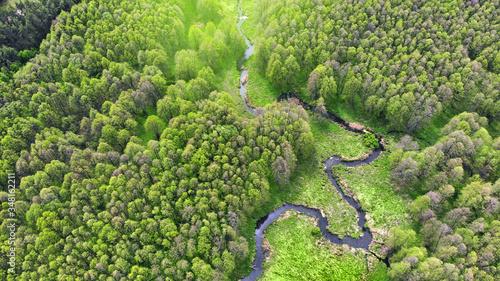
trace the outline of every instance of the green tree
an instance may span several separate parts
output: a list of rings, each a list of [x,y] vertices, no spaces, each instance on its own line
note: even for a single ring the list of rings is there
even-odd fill
[[[415,216],[420,217],[424,212],[430,208],[430,202],[431,204],[430,198],[426,195],[422,195],[424,196],[420,196],[415,200],[413,201],[409,209],[410,213],[414,215]]]
[[[197,3],[197,10],[198,12],[202,17],[205,21],[217,21],[221,18],[220,11],[219,2],[215,0],[198,0]]]
[[[201,44],[204,40],[204,34],[202,30],[198,27],[196,25],[192,25],[189,29],[188,36],[189,44],[191,48],[192,49],[196,51],[198,50]]]
[[[379,147],[378,140],[375,136],[374,134],[368,132],[364,134],[363,135],[363,144],[369,148],[372,149],[376,149]]]
[[[182,50],[177,52],[175,56],[176,74],[177,78],[183,80],[188,81],[195,78],[200,68],[200,63],[198,59],[198,55],[196,51],[192,50]]]
[[[150,116],[149,115],[144,125],[145,130],[153,132],[157,140],[158,139],[159,140],[162,132],[165,127],[165,123],[157,116],[153,115]]]

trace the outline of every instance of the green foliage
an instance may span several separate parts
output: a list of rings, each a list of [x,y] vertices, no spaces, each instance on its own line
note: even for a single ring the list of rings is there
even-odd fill
[[[423,215],[425,211],[427,211],[430,207],[431,200],[430,199],[427,195],[424,195],[417,198],[417,199],[413,201],[409,208],[410,213],[415,216],[419,216]]]
[[[498,239],[489,239],[491,231],[495,231],[500,224],[498,208],[499,187],[498,172],[498,157],[495,142],[483,126],[487,125],[487,120],[475,113],[464,112],[451,119],[441,130],[442,138],[435,145],[417,153],[403,144],[391,157],[393,164],[393,177],[403,186],[421,195],[415,198],[409,209],[414,219],[421,241],[415,245],[414,233],[402,230],[394,229],[390,241],[390,247],[396,252],[391,259],[391,269],[388,275],[394,280],[407,280],[418,276],[427,280],[435,280],[445,278],[458,281],[461,276],[473,276],[486,280],[492,280],[497,276],[497,271],[491,271],[498,260],[491,251],[498,248],[500,244]],[[478,258],[478,253],[481,257],[490,256],[490,259]]]
[[[49,32],[53,20],[58,16],[61,11],[69,11],[73,5],[81,1],[66,0],[60,1],[51,0],[47,1],[35,1],[31,2],[25,1],[16,1],[6,0],[4,5],[0,5],[0,13],[5,20],[2,23],[2,29],[0,29],[0,38],[2,38],[0,48],[0,68],[9,68],[12,73],[17,72],[20,65],[25,63],[39,52],[36,49]],[[15,2],[19,2],[14,5],[8,5]]]
[[[311,235],[317,239],[321,238],[322,235],[320,230],[319,227],[313,227],[311,230]]]
[[[409,230],[404,230],[397,228],[392,228],[391,231],[391,237],[388,242],[389,245],[392,249],[399,250],[404,247],[414,246],[413,245],[416,241],[416,235],[415,231],[411,229]]]
[[[182,50],[177,52],[175,57],[176,73],[177,79],[188,81],[196,77],[196,75],[200,69],[200,63],[198,59],[198,56],[196,52],[192,50]]]
[[[241,105],[236,88],[235,61],[245,46],[236,26],[236,1],[89,1],[77,6],[72,1],[48,1],[21,2],[15,7],[2,9],[0,60],[0,180],[7,183],[6,172],[15,169],[19,184],[16,209],[23,238],[16,242],[20,280],[92,279],[171,280],[221,280],[241,278],[250,262],[252,219],[285,201],[323,209],[335,234],[359,236],[355,213],[331,187],[319,163],[332,154],[355,160],[377,146],[373,134],[354,135],[325,120],[312,119],[310,128],[305,110],[290,103],[268,105],[264,115],[247,119],[235,107]],[[254,103],[264,107],[283,92],[293,91],[345,114],[367,114],[384,128],[419,132],[437,143],[420,151],[409,143],[397,147],[390,157],[385,156],[368,166],[335,169],[346,191],[351,191],[369,214],[368,225],[389,248],[374,247],[381,254],[393,251],[389,273],[378,265],[366,275],[365,261],[348,253],[337,253],[332,247],[316,245],[319,230],[303,220],[286,219],[269,228],[268,236],[276,252],[266,272],[269,279],[350,279],[383,280],[388,279],[458,280],[469,277],[484,281],[497,277],[499,240],[500,144],[498,129],[499,42],[494,35],[499,25],[495,3],[388,2],[382,5],[360,1],[251,1],[253,18],[257,23],[252,33],[256,43],[256,55],[251,61],[250,95],[262,95]],[[2,254],[6,256],[8,232],[0,234]],[[414,202],[410,205],[396,193],[408,193]],[[415,229],[408,229],[407,213],[413,216]],[[5,192],[0,194],[4,208],[9,206]],[[379,235],[395,225],[389,236]],[[390,168],[395,183],[390,182]]]
[[[26,63],[29,59],[33,58],[38,52],[38,51],[34,49],[29,49],[31,50],[23,50],[18,53],[18,57],[22,63]]]
[[[294,106],[279,114],[277,106],[268,109],[270,116],[248,121],[235,113],[234,101],[225,94],[215,93],[218,72],[226,68],[225,64],[241,53],[243,44],[233,19],[220,17],[216,25],[208,23],[199,46],[185,39],[193,21],[184,17],[184,11],[168,2],[111,2],[104,5],[91,1],[60,14],[35,58],[33,51],[23,51],[2,47],[1,52],[24,62],[32,58],[11,80],[8,68],[2,68],[0,87],[2,101],[0,112],[0,165],[4,171],[16,169],[21,191],[16,195],[19,219],[27,222],[17,230],[32,238],[16,243],[18,264],[29,264],[17,278],[23,280],[66,279],[78,276],[89,279],[101,278],[147,280],[159,278],[208,280],[241,277],[241,268],[249,262],[249,235],[240,233],[258,206],[262,206],[269,196],[270,163],[281,154],[281,147],[269,144],[289,141],[292,153],[313,146],[308,141],[298,143],[293,137],[309,133],[306,121],[298,117],[306,115]],[[235,3],[224,2],[218,7],[234,11]],[[44,1],[53,12],[66,6],[54,8],[50,1]],[[38,17],[33,13],[26,16],[27,22]],[[292,165],[296,158],[283,158]],[[53,19],[47,14],[42,24]],[[6,174],[2,171],[0,178],[6,182]],[[281,133],[269,135],[271,128]],[[0,271],[0,276],[6,277],[5,269]],[[251,170],[263,172],[261,177]],[[21,64],[13,63],[14,71]],[[7,246],[4,233],[1,238]]]
[[[107,124],[100,129],[99,153],[91,148],[82,149],[70,143],[75,141],[56,129],[46,130],[36,136],[37,140],[30,152],[24,151],[19,160],[18,171],[23,177],[17,200],[24,202],[30,199],[43,205],[33,204],[25,215],[32,225],[23,226],[23,231],[28,231],[37,237],[34,241],[17,245],[22,249],[35,248],[51,260],[56,260],[70,272],[58,273],[70,277],[72,271],[98,269],[103,277],[119,273],[127,276],[153,278],[162,273],[146,268],[144,264],[157,264],[155,254],[170,260],[168,277],[174,279],[188,278],[191,274],[203,280],[210,280],[213,274],[224,276],[240,275],[235,266],[249,257],[247,238],[237,234],[242,225],[270,197],[267,172],[261,173],[257,170],[267,170],[274,158],[282,157],[289,167],[295,167],[294,145],[301,146],[292,136],[310,133],[306,121],[298,116],[306,116],[304,110],[292,105],[282,109],[277,105],[268,108],[267,114],[252,120],[244,119],[237,115],[233,103],[216,103],[228,94],[214,94],[210,100],[201,100],[198,107],[172,118],[167,127],[159,117],[150,114],[144,124],[146,131],[152,131],[158,139],[146,143],[128,132]],[[105,249],[92,255],[95,265],[79,263],[75,265],[67,264],[65,260],[83,260],[79,252],[65,253],[53,249],[48,245],[72,245],[85,248],[85,242]],[[45,268],[44,260],[34,261],[29,253],[19,255],[21,259],[32,262],[32,269]],[[25,270],[22,279],[36,274],[41,278],[49,275],[59,276],[53,272],[37,272]],[[112,118],[113,105],[105,104],[106,113],[100,115],[100,119]],[[122,253],[120,249],[133,248],[136,242],[144,248],[139,251]],[[214,253],[213,248],[222,240],[226,241],[221,250]],[[271,128],[277,128],[282,134],[263,134]],[[39,160],[28,162],[29,158],[46,160],[47,164]],[[92,192],[99,186],[99,193]],[[80,191],[71,195],[76,188]],[[290,124],[297,126],[295,130]]]
[[[149,115],[144,125],[145,129],[145,130],[153,132],[154,136],[155,134],[156,139],[160,139],[159,138],[165,127],[165,123],[157,116],[153,115],[150,116]]]
[[[217,21],[221,16],[220,12],[219,1],[213,0],[198,0],[197,3],[197,8],[198,14],[202,16],[202,18],[206,21]]]
[[[374,134],[368,132],[364,134],[363,135],[363,144],[370,149],[372,149],[373,150],[378,148],[379,147],[378,140],[375,136]]]
[[[371,281],[384,281],[389,280],[388,274],[387,272],[387,268],[385,264],[381,262],[378,262],[375,266],[375,268],[370,271],[366,276],[366,280]]]

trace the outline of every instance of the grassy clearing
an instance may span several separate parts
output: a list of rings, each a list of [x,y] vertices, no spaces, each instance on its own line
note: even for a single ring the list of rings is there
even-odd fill
[[[202,15],[198,12],[197,8],[196,1],[177,0],[173,2],[182,9],[184,15],[185,21],[186,31],[186,35],[191,25],[204,26],[204,20],[202,19]],[[235,18],[236,20],[238,14],[237,9],[237,1],[233,0],[219,0],[218,3],[220,19],[227,17]],[[217,25],[220,20],[214,23]]]
[[[144,125],[149,115],[157,115],[157,111],[156,106],[149,106],[146,111],[146,113],[140,115],[136,115],[136,120],[138,124],[136,128],[136,135],[144,141],[144,144],[146,144],[151,140],[156,140],[156,138],[155,134],[151,131],[146,131],[144,127]]]
[[[387,273],[388,268],[385,264],[377,260],[375,264],[375,265],[366,276],[366,281],[385,281],[389,280]]]
[[[376,132],[381,133],[385,133],[389,130],[386,125],[378,119],[372,119],[369,115],[362,112],[358,109],[352,107],[345,103],[336,103],[327,107],[328,110],[334,113],[343,119],[347,121],[361,124],[372,128]]]
[[[366,154],[366,149],[361,143],[361,138],[354,138],[355,134],[344,130],[334,123],[329,121],[323,122],[317,120],[309,111],[311,130],[314,134],[315,142],[315,152],[310,160],[298,165],[292,176],[290,184],[285,188],[281,188],[272,182],[270,182],[270,190],[271,194],[270,201],[259,210],[252,222],[244,223],[245,228],[243,230],[245,236],[249,237],[253,237],[256,220],[261,217],[272,211],[277,207],[287,202],[289,203],[300,204],[315,208],[321,209],[324,214],[328,218],[331,232],[344,236],[346,235],[354,237],[361,235],[361,231],[357,225],[356,211],[342,199],[340,195],[327,178],[322,163],[326,158],[332,155],[341,155],[343,151],[351,150],[350,156],[361,155]],[[249,273],[250,260],[247,265],[242,265],[242,272]],[[255,250],[255,245],[252,240],[250,247],[250,253]],[[347,146],[353,147],[347,150]],[[358,146],[359,150],[353,149]],[[359,144],[352,144],[355,142],[359,142]]]
[[[361,204],[364,210],[367,211],[367,224],[374,234],[378,236],[374,240],[384,240],[384,236],[391,227],[398,225],[404,227],[408,227],[408,213],[407,209],[408,203],[407,199],[397,194],[390,178],[390,167],[387,154],[368,165],[361,166],[350,168],[339,166],[333,168],[333,172],[340,177],[340,184],[342,188],[346,188],[352,192],[354,196]]]
[[[243,14],[244,15],[248,16],[248,20],[243,23],[242,28],[250,39],[255,36],[257,29],[258,31],[259,20],[256,15],[257,1],[258,0],[242,0],[241,7]]]
[[[254,55],[246,62],[245,67],[249,68],[249,81],[247,87],[247,94],[252,103],[253,107],[262,107],[268,104],[272,103],[279,97],[281,93],[274,87],[271,84],[266,78],[263,71],[257,68],[254,58]]]
[[[280,96],[281,92],[272,85],[265,77],[265,71],[258,68],[253,55],[248,60],[245,65],[249,70],[249,81],[247,87],[248,96],[254,107],[262,107],[273,102]],[[245,33],[251,41],[258,31],[259,29],[259,20],[256,16],[257,0],[242,0],[241,7],[244,15],[248,15],[249,19],[243,23],[242,28]]]
[[[330,156],[337,155],[347,158],[359,158],[370,151],[362,144],[362,137],[356,134],[345,130],[336,124],[321,117],[318,118],[310,113],[310,124],[315,140],[315,152],[312,159],[308,162],[315,164],[309,165],[303,165],[291,182],[291,189],[297,193],[291,202],[321,209],[327,217],[329,221],[331,231],[341,236],[345,235],[355,237],[359,237],[361,231],[357,225],[357,214],[355,210],[342,199],[340,195],[327,178],[321,163]]]
[[[379,119],[381,118],[371,118],[371,116],[349,105],[348,103],[339,101],[335,101],[326,105],[327,110],[335,114],[341,118],[349,122],[354,123],[358,123],[371,128],[378,133],[387,133],[389,130],[386,124]],[[311,95],[306,91],[306,85],[303,85],[298,92],[299,97],[306,102],[313,103],[314,101]]]
[[[434,144],[441,136],[440,131],[453,117],[461,112],[452,109],[448,109],[438,116],[432,120],[432,122],[427,126],[423,127],[414,133],[415,136],[425,139],[429,141]]]
[[[332,155],[338,155],[346,159],[359,159],[370,151],[362,142],[362,135],[347,131],[336,124],[322,117],[316,117],[310,118],[311,129],[314,135],[316,143],[316,152],[320,154],[320,156],[324,158],[323,160]]]
[[[345,281],[350,280],[388,280],[386,279],[367,279],[375,276],[382,277],[384,273],[378,265],[375,266],[376,271],[368,273],[367,263],[363,251],[357,250],[358,257],[353,254],[356,250],[344,250],[344,247],[330,244],[322,238],[316,239],[311,233],[314,226],[314,221],[310,218],[289,210],[283,218],[269,226],[266,236],[271,246],[271,251],[272,255],[264,265],[265,269],[260,280],[341,280]]]
[[[304,205],[322,210],[323,214],[328,218],[329,224],[329,230],[333,233],[339,234],[340,237],[346,236],[357,237],[361,236],[361,230],[357,225],[357,212],[346,201],[342,199],[340,195],[327,178],[322,165],[309,165],[302,169],[298,172],[296,178],[290,183],[290,190],[295,194],[287,202]],[[318,156],[315,163],[321,161]]]
[[[254,116],[247,111],[241,98],[239,91],[239,77],[240,77],[239,73],[236,69],[236,67],[225,70],[220,73],[220,74],[216,76],[216,80],[215,84],[218,85],[218,92],[226,92],[230,94],[234,101],[241,115],[247,118],[253,118]]]
[[[320,163],[330,156],[337,155],[350,159],[359,158],[370,151],[362,143],[361,136],[345,130],[336,124],[321,117],[317,118],[313,115],[310,119],[311,130],[315,138],[315,153],[311,162],[317,165],[305,165],[296,173],[296,177],[291,181],[291,188],[298,193],[292,202],[297,204],[301,204],[321,209],[327,217],[329,221],[331,231],[341,236],[345,235],[355,237],[359,237],[361,231],[357,225],[357,212],[343,200],[340,195],[327,178],[323,167]]]

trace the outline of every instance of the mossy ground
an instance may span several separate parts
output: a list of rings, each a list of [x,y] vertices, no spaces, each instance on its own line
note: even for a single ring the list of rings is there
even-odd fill
[[[265,265],[265,269],[260,280],[340,280],[344,281],[353,280],[387,280],[386,269],[380,266],[378,261],[374,261],[374,268],[377,270],[368,270],[367,262],[364,251],[345,248],[337,245],[333,245],[322,238],[317,239],[310,233],[315,225],[312,219],[289,210],[282,218],[268,227],[266,236],[271,246],[271,255],[268,262]],[[358,252],[356,256],[353,252]],[[372,262],[369,257],[369,262]]]

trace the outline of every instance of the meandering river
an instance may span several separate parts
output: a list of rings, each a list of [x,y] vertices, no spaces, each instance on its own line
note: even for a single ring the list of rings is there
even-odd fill
[[[373,254],[380,260],[388,265],[387,259],[382,260],[368,249],[372,241],[372,234],[369,229],[365,227],[366,221],[366,213],[362,209],[359,203],[351,197],[346,196],[338,184],[336,179],[332,174],[332,168],[338,165],[343,165],[347,167],[352,167],[369,164],[378,158],[384,148],[379,136],[379,148],[373,151],[366,159],[349,162],[343,161],[337,156],[331,156],[323,162],[326,174],[330,182],[336,189],[344,200],[350,205],[356,209],[358,216],[358,225],[362,230],[362,234],[359,238],[345,237],[341,239],[337,234],[333,234],[327,229],[328,225],[328,221],[326,217],[322,215],[320,210],[300,205],[286,203],[257,221],[255,232],[255,258],[252,265],[253,271],[242,280],[257,280],[263,272],[263,264],[267,254],[263,249],[262,244],[265,234],[266,228],[288,210],[294,210],[308,216],[315,217],[318,221],[318,226],[323,237],[332,243],[340,245],[347,245],[351,247],[363,249]],[[242,13],[240,0],[238,6],[239,17],[238,28],[245,40],[246,44],[246,49],[243,56],[239,59],[237,67],[240,72],[240,94],[246,108],[250,113],[255,115],[259,112],[247,103],[247,98],[248,70],[243,66],[254,52],[254,47],[241,28],[242,24],[248,19]],[[333,113],[327,112],[324,116],[332,121],[337,123],[347,130],[358,133],[364,133],[364,131],[352,127],[350,124]],[[298,97],[292,94],[284,94],[278,98],[278,101],[291,98],[295,98],[301,103],[304,108],[314,110],[314,106],[301,101]]]

